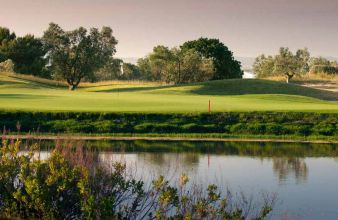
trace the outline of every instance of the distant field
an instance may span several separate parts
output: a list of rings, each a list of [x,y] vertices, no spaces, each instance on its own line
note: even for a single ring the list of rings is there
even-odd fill
[[[0,74],[0,109],[7,110],[42,111],[67,111],[112,112],[156,112],[160,113],[177,112],[208,112],[208,101],[211,100],[213,112],[232,111],[305,111],[338,112],[338,104],[331,101],[338,101],[338,93],[314,89],[301,86],[272,81],[251,79],[245,80],[226,80],[176,86],[165,86],[153,83],[137,82],[110,82],[95,84],[86,84],[75,92],[68,91],[63,83],[31,77],[11,74]]]

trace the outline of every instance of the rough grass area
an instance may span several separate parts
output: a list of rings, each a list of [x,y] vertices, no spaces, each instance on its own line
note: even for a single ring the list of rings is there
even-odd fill
[[[280,82],[264,80],[225,80],[175,86],[164,86],[156,83],[134,82],[108,82],[96,84],[88,84],[74,92],[68,91],[64,83],[16,74],[0,74],[0,109],[5,110],[40,111],[71,111],[94,112],[116,112],[177,113],[195,113],[208,111],[208,101],[211,100],[211,108],[213,112],[237,111],[291,111],[314,112],[338,112],[338,104],[329,101],[338,101],[338,96],[337,92],[326,91]]]

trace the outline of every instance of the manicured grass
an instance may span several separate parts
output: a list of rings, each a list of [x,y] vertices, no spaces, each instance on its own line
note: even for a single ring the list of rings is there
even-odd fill
[[[94,112],[98,111],[103,112],[151,112],[166,113],[174,112],[178,113],[197,112],[208,112],[208,101],[211,99],[212,111],[216,112],[229,111],[294,111],[325,112],[338,112],[338,104],[323,100],[338,100],[338,94],[334,92],[323,91],[304,87],[297,85],[289,85],[284,83],[264,80],[227,80],[193,84],[176,86],[162,86],[158,84],[144,83],[130,83],[124,82],[120,83],[88,84],[84,87],[72,92],[67,90],[62,83],[53,81],[37,79],[33,77],[21,77],[20,75],[6,74],[0,74],[0,109],[5,110],[44,111],[83,111]]]

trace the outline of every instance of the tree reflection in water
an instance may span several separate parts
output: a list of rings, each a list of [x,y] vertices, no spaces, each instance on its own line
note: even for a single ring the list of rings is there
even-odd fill
[[[278,176],[279,181],[281,184],[293,178],[290,178],[290,174],[294,176],[296,181],[296,184],[302,184],[307,182],[308,174],[308,168],[304,159],[303,158],[293,157],[289,158],[281,157],[277,157],[279,158],[274,158],[272,159],[273,163],[273,169],[274,173]]]

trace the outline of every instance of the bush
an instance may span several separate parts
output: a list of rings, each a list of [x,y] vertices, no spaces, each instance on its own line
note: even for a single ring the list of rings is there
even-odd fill
[[[283,134],[283,128],[280,124],[274,123],[267,123],[265,126],[265,130],[266,134],[280,135]]]
[[[265,125],[261,123],[251,123],[247,125],[247,133],[252,134],[264,134],[266,129]]]
[[[189,188],[189,177],[183,174],[179,178],[177,185],[170,185],[163,175],[153,179],[152,184],[146,188],[143,181],[126,176],[126,164],[119,162],[112,162],[112,166],[108,170],[98,165],[93,153],[86,151],[79,145],[74,149],[70,146],[65,147],[57,146],[50,156],[43,161],[38,158],[33,159],[37,146],[33,147],[28,154],[20,154],[20,141],[12,144],[5,140],[0,148],[0,219],[11,219],[139,219],[161,219],[265,219],[272,210],[274,199],[265,197],[263,203],[259,206],[253,205],[252,201],[241,195],[240,201],[235,201],[229,192],[225,198],[215,185],[209,185],[203,194],[199,189]]]
[[[311,67],[310,73],[318,74],[319,73],[334,74],[338,74],[338,66],[324,65],[315,65]]]
[[[246,124],[242,123],[238,123],[236,124],[231,126],[230,131],[233,134],[243,134],[247,133],[247,129]]]
[[[190,124],[186,124],[182,125],[182,128],[183,132],[190,133],[194,133],[198,132],[196,133],[204,132],[204,127],[195,123],[188,123]]]
[[[0,126],[12,131],[17,131],[16,125],[19,120],[21,127],[21,132],[26,132],[38,130],[41,132],[58,133],[64,132],[71,133],[175,133],[216,133],[243,134],[262,135],[266,134],[271,135],[296,135],[307,136],[313,134],[323,134],[331,136],[337,135],[338,129],[333,128],[338,124],[338,113],[311,113],[289,112],[242,112],[244,113],[231,112],[207,114],[177,114],[117,113],[97,113],[75,112],[8,112],[0,111]],[[323,127],[320,132],[318,125],[324,123]],[[329,131],[325,131],[325,124],[329,125]]]
[[[334,134],[336,129],[334,125],[325,123],[324,124],[323,122],[318,124],[313,127],[313,132],[320,135],[330,136]]]
[[[134,127],[135,131],[138,132],[144,133],[146,132],[153,131],[154,127],[155,126],[151,123],[141,123],[143,124],[139,124],[135,126]]]

